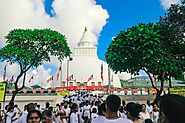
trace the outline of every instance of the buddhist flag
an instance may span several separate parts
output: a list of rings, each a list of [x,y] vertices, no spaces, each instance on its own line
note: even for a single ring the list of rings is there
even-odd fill
[[[56,81],[58,81],[60,74],[61,70],[61,66],[59,66],[56,77]]]
[[[88,78],[87,82],[91,81],[93,78],[93,74]]]
[[[28,82],[30,83],[33,78],[33,75],[32,75]]]
[[[47,83],[51,82],[53,80],[53,76],[50,76],[47,81]]]
[[[6,78],[6,69],[7,65],[5,65],[4,69],[3,80],[7,79]]]
[[[73,74],[71,75],[67,78],[69,82],[70,81],[73,80]]]
[[[14,80],[14,75],[12,75],[11,79],[9,81],[11,84]]]
[[[103,82],[103,62],[101,65],[101,78]]]

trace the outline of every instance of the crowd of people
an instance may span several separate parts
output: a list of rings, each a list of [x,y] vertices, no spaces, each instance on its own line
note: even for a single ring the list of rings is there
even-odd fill
[[[8,105],[6,105],[2,115],[1,111],[0,119],[0,123],[185,123],[185,97],[179,95],[169,94],[161,96],[157,101],[157,105],[156,103],[151,104],[148,100],[146,104],[141,104],[134,102],[130,102],[126,103],[123,99],[122,101],[119,96],[115,95],[110,95],[104,100],[100,97],[96,95],[90,94],[85,95],[83,92],[78,92],[76,94],[64,97],[60,104],[56,104],[56,106],[51,106],[49,102],[46,102],[44,108],[41,108],[39,104],[35,103],[30,103],[24,106],[24,110],[22,112],[18,106],[12,102]]]

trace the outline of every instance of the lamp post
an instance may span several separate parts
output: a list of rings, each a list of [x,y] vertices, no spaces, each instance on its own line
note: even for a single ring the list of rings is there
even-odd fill
[[[66,72],[67,76],[67,81],[66,79],[67,85],[67,91],[68,89],[68,82],[69,70],[69,61],[72,61],[73,59],[74,58],[70,57],[69,58],[67,61],[67,74]]]

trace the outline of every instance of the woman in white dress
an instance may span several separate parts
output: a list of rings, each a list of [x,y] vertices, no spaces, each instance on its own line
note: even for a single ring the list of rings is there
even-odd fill
[[[146,110],[146,105],[145,104],[141,104],[142,110],[139,114],[141,119],[143,122],[147,119],[150,119],[150,115],[149,114]]]

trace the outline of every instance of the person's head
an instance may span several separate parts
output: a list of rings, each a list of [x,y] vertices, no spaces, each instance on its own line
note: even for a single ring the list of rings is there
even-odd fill
[[[46,110],[42,112],[42,123],[51,123],[52,121],[52,112],[48,110]]]
[[[49,108],[50,104],[51,103],[47,102],[45,104],[46,108]]]
[[[147,100],[147,105],[150,106],[151,105],[150,100]]]
[[[106,99],[106,103],[105,101],[106,105],[106,109],[107,113],[117,113],[117,111],[118,111],[121,104],[121,100],[119,96],[115,95],[109,95]]]
[[[40,123],[41,122],[41,118],[42,116],[40,112],[41,111],[35,110],[30,110],[32,111],[28,112],[27,119],[27,123]]]
[[[159,110],[157,104],[153,104],[153,111],[158,111]]]
[[[153,123],[153,121],[152,120],[148,118],[149,119],[145,119],[144,122],[145,123]]]
[[[145,104],[141,104],[142,112],[146,112],[146,105]]]
[[[97,109],[95,108],[93,108],[92,111],[92,113],[97,113]]]
[[[27,111],[30,112],[31,110],[35,110],[35,104],[34,103],[31,103],[27,104]]]
[[[141,105],[140,104],[136,104],[136,103],[131,102],[129,103],[125,106],[125,108],[126,114],[129,119],[133,120],[138,117],[140,112],[141,112]]]
[[[72,103],[71,110],[71,112],[77,112],[78,110],[78,105],[76,103]]]
[[[124,100],[122,100],[122,106],[124,107],[126,105],[126,101]]]
[[[68,107],[68,102],[66,101],[65,100],[63,105],[65,109],[66,108]]]
[[[185,97],[179,95],[173,94],[166,94],[168,95],[164,95],[159,98],[157,102],[159,109],[159,119],[160,123],[185,123],[185,112],[184,114],[185,108]]]

